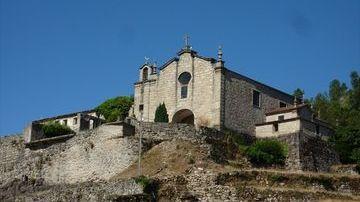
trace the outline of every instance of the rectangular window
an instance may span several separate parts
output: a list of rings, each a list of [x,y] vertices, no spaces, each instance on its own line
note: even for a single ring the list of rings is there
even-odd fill
[[[67,123],[67,120],[63,120],[63,123],[66,127]]]
[[[182,86],[181,89],[181,98],[186,98],[187,97],[187,93],[188,87],[186,86]]]
[[[273,126],[274,131],[277,132],[278,130],[278,123],[274,123]]]
[[[278,115],[278,120],[280,121],[284,120],[284,115],[280,115],[279,117]]]
[[[255,90],[253,90],[253,106],[258,107],[260,107],[260,92]]]
[[[143,103],[142,105],[141,103],[139,106],[139,111],[143,111],[144,107]]]
[[[282,102],[280,102],[279,105],[280,108],[284,108],[287,107],[286,103]]]
[[[77,118],[75,118],[77,117],[73,118],[73,125],[76,125],[77,123]]]

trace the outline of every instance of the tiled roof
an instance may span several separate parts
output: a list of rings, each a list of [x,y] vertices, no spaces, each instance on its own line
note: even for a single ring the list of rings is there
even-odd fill
[[[52,120],[64,118],[77,116],[75,115],[79,114],[77,113],[86,114],[95,112],[95,109],[90,109],[92,110],[88,110],[76,112],[60,115],[52,117],[36,120],[33,122],[42,122]]]
[[[309,107],[309,105],[307,104],[299,104],[299,105],[283,108],[278,108],[265,113],[266,115],[270,115],[282,113],[288,112],[299,109],[305,107]]]

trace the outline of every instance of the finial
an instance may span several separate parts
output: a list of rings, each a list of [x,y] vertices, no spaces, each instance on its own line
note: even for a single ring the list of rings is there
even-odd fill
[[[185,49],[189,50],[190,48],[190,43],[189,42],[190,38],[188,34],[185,34],[184,38],[185,44]]]
[[[145,60],[145,64],[147,64],[148,66],[150,59],[149,57],[145,56],[144,58]]]
[[[218,60],[221,61],[222,61],[223,51],[222,52],[222,48],[221,44],[218,48]]]
[[[294,96],[294,105],[296,108],[297,104],[297,96]]]

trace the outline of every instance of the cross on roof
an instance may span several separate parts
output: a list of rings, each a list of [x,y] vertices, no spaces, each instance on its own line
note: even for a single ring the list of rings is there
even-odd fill
[[[184,38],[185,42],[185,47],[187,48],[191,47],[190,46],[189,42],[190,38],[188,34],[185,34]]]

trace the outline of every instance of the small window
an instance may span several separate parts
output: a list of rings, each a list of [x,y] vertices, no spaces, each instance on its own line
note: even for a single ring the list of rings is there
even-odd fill
[[[253,90],[253,106],[258,107],[260,107],[260,92],[255,90]]]
[[[63,120],[63,123],[66,127],[67,123],[67,120]]]
[[[278,130],[278,123],[274,123],[273,126],[274,131],[277,132]]]
[[[73,117],[73,125],[76,125],[78,121],[79,120],[75,117],[74,119]]]
[[[58,124],[59,122],[59,120],[57,120],[54,122]]]
[[[286,108],[287,107],[286,103],[282,102],[280,102],[279,105],[280,108]]]
[[[284,119],[284,115],[280,115],[279,117],[278,115],[278,120],[281,121],[285,120]]]
[[[144,105],[142,104],[139,105],[139,110],[142,111],[143,111],[144,107]]]
[[[186,98],[187,96],[187,91],[188,87],[186,86],[182,86],[181,89],[181,98]]]
[[[144,82],[145,81],[148,80],[148,69],[146,66],[143,70],[142,78]]]

